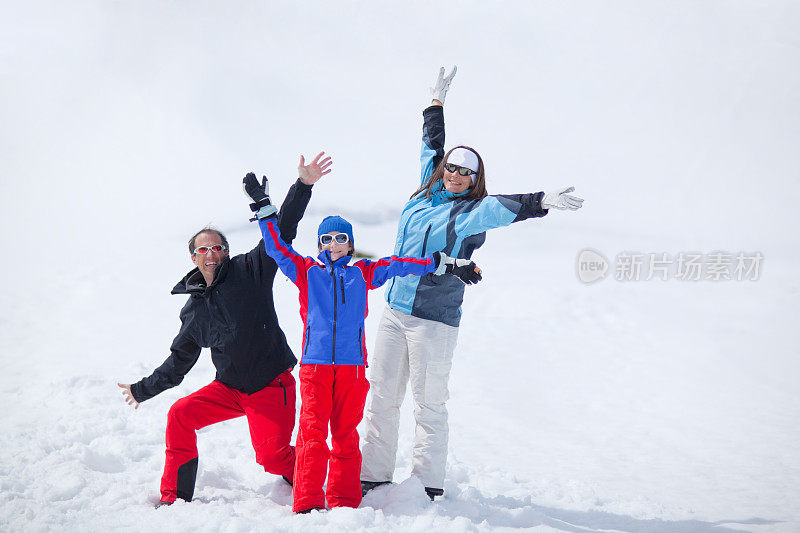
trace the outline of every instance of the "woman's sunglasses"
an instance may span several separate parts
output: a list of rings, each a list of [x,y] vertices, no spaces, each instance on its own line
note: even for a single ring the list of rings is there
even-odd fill
[[[202,255],[206,254],[211,251],[218,253],[227,250],[227,247],[223,244],[218,244],[211,246],[202,246],[195,248],[193,253]]]
[[[452,173],[458,172],[457,173],[462,176],[468,176],[475,173],[474,171],[468,168],[457,165],[450,163],[445,163],[445,169]]]
[[[321,245],[326,245],[331,244],[334,240],[340,244],[346,244],[349,240],[348,234],[344,233],[338,233],[334,235],[324,234],[319,236],[319,241]]]

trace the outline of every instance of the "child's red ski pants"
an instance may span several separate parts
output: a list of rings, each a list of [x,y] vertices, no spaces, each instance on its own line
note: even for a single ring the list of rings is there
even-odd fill
[[[326,498],[329,507],[358,507],[362,498],[360,481],[361,457],[357,427],[363,416],[363,411],[369,386],[363,365],[301,365],[299,373],[301,397],[302,402],[297,441],[297,457],[295,469],[293,510],[297,512],[315,507],[325,508]],[[332,447],[329,451],[326,441],[330,424]],[[323,490],[327,470],[327,495]]]
[[[249,395],[231,388],[216,380],[192,394],[177,401],[169,410],[166,432],[166,456],[164,472],[161,482],[161,501],[173,502],[177,497],[190,501],[193,495],[197,468],[196,430],[218,422],[246,415],[257,462],[269,473],[285,476],[292,481],[295,459],[295,450],[290,443],[295,421],[295,381],[290,372],[286,370],[264,389]]]

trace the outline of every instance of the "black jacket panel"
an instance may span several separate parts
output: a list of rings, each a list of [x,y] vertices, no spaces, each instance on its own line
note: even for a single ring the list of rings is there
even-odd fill
[[[544,209],[541,205],[545,192],[538,192],[536,193],[504,195],[497,195],[499,201],[504,204],[508,202],[515,202],[521,205],[513,222],[517,222],[531,218],[543,217],[548,214],[549,209]]]
[[[423,111],[424,122],[423,125],[423,142],[426,147],[434,149],[436,153],[433,157],[431,164],[431,175],[443,158],[445,153],[444,148],[445,134],[443,106],[431,105]],[[427,181],[427,177],[423,180],[422,185]]]
[[[297,362],[279,325],[274,306],[272,287],[277,268],[276,263],[264,252],[264,244],[261,240],[251,252],[225,259],[216,269],[213,282],[206,288],[203,276],[195,267],[172,290],[172,294],[189,294],[189,299],[180,314],[181,327],[171,346],[171,355],[151,375],[132,385],[131,390],[135,399],[142,402],[179,383],[196,362],[203,347],[209,347],[216,372],[216,379],[233,388],[247,394],[255,393],[269,384],[282,372],[294,366]],[[311,197],[311,188],[298,180],[290,189],[278,215],[278,223],[282,234],[293,240],[297,232],[297,226]]]

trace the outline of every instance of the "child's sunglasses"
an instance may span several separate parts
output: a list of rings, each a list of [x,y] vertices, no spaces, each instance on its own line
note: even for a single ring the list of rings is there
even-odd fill
[[[228,248],[223,244],[218,244],[211,246],[202,246],[195,248],[193,253],[202,255],[206,254],[211,251],[218,253],[226,250]]]
[[[452,173],[456,172],[462,176],[468,176],[476,173],[468,168],[457,165],[450,163],[445,163],[445,169]]]
[[[324,234],[319,236],[319,241],[321,245],[326,245],[331,244],[334,240],[340,244],[346,244],[349,240],[348,234],[344,233],[338,233],[334,235]]]

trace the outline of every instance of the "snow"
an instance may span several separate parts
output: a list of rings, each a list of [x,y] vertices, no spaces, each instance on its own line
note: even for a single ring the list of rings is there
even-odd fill
[[[794,2],[616,2],[504,3],[411,1],[401,4],[326,3],[29,3],[5,7],[0,27],[0,171],[4,246],[0,366],[0,530],[339,531],[616,531],[639,532],[800,531],[800,351],[796,229],[800,197],[799,8]],[[199,432],[200,465],[194,501],[154,510],[163,461],[165,420],[170,404],[214,379],[207,351],[181,385],[131,410],[116,387],[148,375],[167,355],[184,299],[168,292],[191,266],[184,243],[197,228],[213,222],[227,233],[234,252],[246,252],[257,240],[238,182],[249,169],[270,175],[274,197],[281,199],[293,179],[299,154],[331,153],[335,170],[317,185],[295,247],[311,254],[316,226],[326,214],[341,213],[353,222],[358,248],[381,255],[391,253],[400,207],[416,185],[421,110],[439,65],[460,67],[447,98],[448,146],[464,142],[478,148],[487,164],[489,193],[530,192],[574,184],[585,208],[492,231],[475,257],[485,274],[483,283],[469,288],[451,380],[449,460],[444,498],[431,504],[409,472],[413,428],[410,399],[403,406],[396,484],[372,491],[360,508],[292,515],[291,488],[256,465],[244,419],[221,423]],[[617,281],[613,275],[587,286],[576,276],[576,258],[589,247],[613,261],[619,253],[761,252],[765,258],[757,281]],[[281,325],[296,352],[302,339],[295,287],[279,275],[274,292]],[[371,295],[366,344],[370,349],[383,306],[381,290]]]

